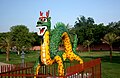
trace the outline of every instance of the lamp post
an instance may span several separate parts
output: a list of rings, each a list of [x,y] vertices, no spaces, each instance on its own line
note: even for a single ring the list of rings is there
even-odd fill
[[[22,60],[22,67],[24,67],[24,60],[25,56],[24,49],[24,45],[22,48],[21,58]]]

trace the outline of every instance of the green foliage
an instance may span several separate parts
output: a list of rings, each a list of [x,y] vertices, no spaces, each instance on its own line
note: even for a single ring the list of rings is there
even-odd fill
[[[83,44],[85,47],[90,46],[90,45],[92,42],[93,41],[85,40],[85,42],[83,42]]]
[[[108,33],[103,37],[105,38],[101,39],[103,43],[108,43],[106,44],[110,45],[110,61],[112,61],[112,48],[113,50],[112,44],[118,39],[120,39],[120,37],[113,33]]]
[[[58,48],[62,40],[62,37],[61,37],[64,32],[68,32],[68,29],[67,31],[66,27],[64,23],[57,23],[54,27],[54,31],[53,29],[50,33],[50,50],[51,54],[50,52],[51,56],[50,54],[51,58],[52,58],[57,55],[61,56],[61,52],[58,51]]]
[[[40,46],[40,44],[41,40],[42,40],[40,36],[37,35],[39,34],[32,32],[34,33],[31,33],[33,36],[35,40],[34,43],[32,41],[32,46]]]
[[[83,46],[87,47],[89,52],[90,52],[90,46],[93,41],[86,40],[83,42]]]
[[[78,37],[78,43],[82,44],[85,40],[93,41],[92,45],[93,44],[97,44],[101,43],[101,38],[103,38],[105,34],[110,33],[110,32],[114,33],[119,36],[120,36],[120,21],[116,22],[113,22],[109,23],[106,27],[103,23],[99,24],[94,24],[94,19],[90,17],[86,18],[83,16],[79,16],[81,17],[77,17],[77,22],[76,20],[75,24],[73,28],[72,27],[70,31],[73,33],[76,33]],[[117,39],[116,43],[119,47],[120,41],[120,40],[118,40]]]
[[[6,55],[7,53],[6,57],[6,61],[9,61],[9,53],[11,48],[13,44],[13,42],[11,36],[10,37],[11,33],[9,32],[7,33],[1,34],[0,37],[1,35],[0,40],[0,48],[1,48],[6,51]]]
[[[75,28],[76,33],[78,36],[78,41],[79,43],[83,43],[85,39],[86,40],[90,40],[90,41],[94,40],[93,34],[94,28],[95,30],[94,25],[94,19],[90,17],[87,18],[87,19],[83,16],[80,17],[76,19],[78,20],[76,21],[74,26]]]
[[[112,22],[107,25],[109,32],[111,32],[115,33],[115,34],[120,36],[120,21],[116,22]]]
[[[113,33],[108,33],[103,37],[105,38],[101,39],[103,43],[106,43],[110,45],[111,47],[113,43],[118,39],[120,39],[120,37]]]
[[[54,58],[54,56],[58,55],[62,57],[63,52],[58,50],[60,44],[61,46],[63,44],[62,39],[65,37],[62,37],[62,36],[65,31],[68,35],[71,41],[71,37],[72,38],[74,39],[73,44],[73,51],[76,52],[77,42],[77,36],[74,34],[75,37],[73,38],[74,37],[70,35],[72,34],[69,34],[69,30],[70,31],[68,27],[69,25],[70,24],[65,25],[64,23],[58,22],[54,27],[54,28],[50,33],[50,54],[51,58]]]
[[[102,24],[97,24],[99,25],[95,24],[94,28],[95,26],[93,33],[94,41],[93,42],[94,44],[98,44],[102,42],[101,41],[100,39],[104,37],[105,33],[106,35],[108,31],[107,32],[107,28],[108,27],[104,26],[104,24],[100,23]]]
[[[10,28],[12,39],[15,43],[15,47],[16,45],[19,51],[20,51],[23,46],[25,46],[25,48],[27,48],[31,47],[31,45],[35,40],[32,33],[29,33],[29,30],[26,26],[22,25],[15,25],[17,26],[13,26]]]

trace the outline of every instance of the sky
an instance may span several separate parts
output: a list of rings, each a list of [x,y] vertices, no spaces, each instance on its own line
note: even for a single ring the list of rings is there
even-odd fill
[[[36,26],[36,22],[38,21],[39,16],[39,12],[41,11],[45,13],[46,11],[50,10],[50,15],[52,19],[51,18],[52,24],[52,29],[57,22],[62,22],[66,24],[70,23],[69,24],[70,26],[74,26],[75,22],[76,20],[77,22],[77,17],[83,16],[87,17],[85,18],[91,17],[93,18],[96,24],[104,23],[106,25],[111,22],[115,22],[120,21],[120,0],[0,0],[0,32],[8,32],[10,31],[10,27],[17,25],[23,25],[27,26],[28,29],[29,27],[30,32],[37,32]]]

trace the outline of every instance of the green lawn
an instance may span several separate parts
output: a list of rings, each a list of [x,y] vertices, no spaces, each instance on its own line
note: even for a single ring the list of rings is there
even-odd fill
[[[0,62],[3,62],[12,64],[16,64],[21,63],[22,59],[21,58],[21,54],[19,55],[16,54],[18,53],[10,52],[10,61],[8,62],[5,61],[6,57],[6,54],[5,53],[1,54],[0,55]],[[28,51],[30,52],[25,52],[25,62],[31,62],[35,61],[38,57],[39,55],[39,51]]]
[[[109,55],[109,51],[101,51],[103,52],[100,51],[98,52],[78,52],[84,61],[87,61],[98,58],[101,58],[102,62],[102,78],[119,78],[120,76],[120,52],[116,51],[113,52],[113,57],[112,62],[110,62]],[[29,62],[34,61],[38,58],[39,54],[38,55],[39,51],[29,51],[31,52],[26,52],[25,57],[25,62]],[[7,62],[8,63],[14,64],[21,63],[21,56],[14,53],[11,53],[10,56],[10,62]],[[6,54],[0,54],[0,62],[6,62],[5,60]]]
[[[102,78],[119,78],[120,76],[120,52],[116,51],[113,52],[113,57],[112,62],[110,62],[109,55],[109,51],[105,51],[103,52],[87,52],[79,53],[80,55],[84,60],[85,61],[86,61],[97,58],[101,58],[102,62],[101,65],[102,63]]]

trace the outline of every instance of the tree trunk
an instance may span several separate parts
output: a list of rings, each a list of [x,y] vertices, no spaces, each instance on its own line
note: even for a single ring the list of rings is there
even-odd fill
[[[6,60],[8,63],[9,59],[9,48],[7,48],[6,55]]]
[[[112,62],[112,49],[113,51],[112,45],[110,45],[110,62]]]
[[[9,59],[9,52],[6,52],[7,56],[6,54],[6,60],[8,63]]]
[[[90,46],[88,44],[88,52],[90,52]]]

